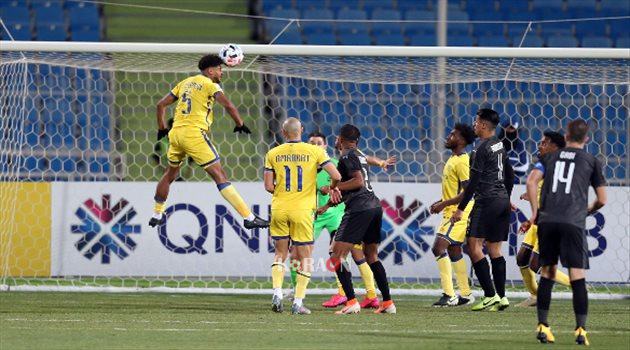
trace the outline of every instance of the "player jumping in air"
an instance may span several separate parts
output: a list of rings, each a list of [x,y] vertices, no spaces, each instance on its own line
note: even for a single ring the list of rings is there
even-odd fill
[[[221,165],[219,156],[209,136],[210,127],[213,122],[213,104],[218,101],[227,111],[236,123],[235,132],[250,134],[250,130],[244,123],[237,110],[230,100],[225,96],[219,84],[221,82],[223,61],[216,55],[206,55],[201,58],[198,63],[200,74],[186,78],[180,82],[164,97],[157,103],[158,140],[168,135],[169,143],[167,154],[169,165],[157,186],[155,196],[154,213],[148,224],[153,227],[163,223],[165,219],[164,210],[171,183],[177,179],[182,162],[189,156],[213,178],[221,194],[244,219],[244,225],[247,229],[269,227],[269,222],[258,217],[252,213],[240,195],[228,180],[226,174]],[[174,121],[172,129],[168,130],[165,120],[166,107],[176,102]]]
[[[351,278],[351,273],[345,259],[355,245],[363,243],[363,250],[378,287],[381,292],[383,300],[375,313],[396,313],[396,308],[391,298],[386,273],[382,264],[378,259],[378,247],[381,237],[382,209],[380,201],[375,195],[369,180],[366,157],[356,149],[360,135],[359,129],[352,125],[348,124],[341,127],[337,141],[337,145],[341,152],[341,157],[337,168],[341,174],[342,180],[338,185],[345,205],[345,212],[332,244],[331,261],[348,300],[344,308],[335,313],[340,314],[351,314],[360,312],[361,308],[355,296]],[[319,214],[324,213],[327,207],[318,209]],[[332,200],[330,204],[335,204]]]
[[[282,135],[287,142],[270,150],[265,157],[264,181],[265,189],[272,194],[270,235],[274,241],[275,253],[272,269],[272,281],[274,293],[272,299],[272,311],[283,312],[283,302],[282,285],[284,277],[284,263],[289,253],[289,243],[293,244],[299,264],[294,298],[291,310],[292,314],[308,314],[312,313],[303,304],[307,286],[311,277],[313,236],[313,224],[316,205],[316,189],[318,168],[322,169],[331,176],[330,199],[333,203],[339,203],[341,194],[336,187],[341,177],[335,166],[330,160],[325,150],[320,147],[301,142],[302,126],[297,118],[289,118],[282,124]]]
[[[514,181],[514,173],[509,163],[503,144],[495,135],[499,119],[498,113],[491,109],[480,109],[474,122],[473,127],[476,134],[482,141],[472,153],[470,169],[470,181],[456,210],[451,217],[451,222],[456,223],[461,220],[468,204],[474,194],[475,200],[470,216],[467,232],[467,243],[469,247],[469,253],[475,273],[484,291],[484,297],[472,307],[473,312],[488,309],[492,311],[503,310],[509,306],[509,301],[505,296],[506,262],[501,252],[502,241],[507,241],[511,208],[510,196]],[[492,279],[490,273],[490,268],[482,249],[485,241],[491,260],[492,268]]]
[[[529,297],[521,302],[517,306],[525,307],[536,306],[536,297],[538,286],[536,279],[536,275],[540,269],[539,258],[538,229],[537,225],[531,225],[530,221],[525,221],[520,230],[520,234],[525,232],[525,237],[517,254],[516,260],[523,278],[523,282],[530,293]],[[565,147],[566,143],[563,134],[553,131],[547,131],[543,133],[543,138],[540,142],[538,148],[538,157],[540,158],[547,154],[554,152]],[[558,270],[555,277],[555,281],[569,287],[570,285],[569,277],[564,273]],[[540,201],[540,190],[544,182],[540,181],[537,200]],[[526,193],[521,196],[521,199],[529,200]]]
[[[474,301],[469,284],[467,268],[462,252],[462,245],[465,239],[468,217],[474,202],[469,203],[465,209],[462,219],[455,224],[451,224],[450,219],[452,214],[463,197],[463,191],[469,183],[469,157],[465,150],[466,146],[473,143],[476,137],[474,131],[470,126],[463,124],[457,124],[448,136],[444,146],[452,151],[452,155],[445,164],[442,182],[442,199],[431,205],[430,210],[433,215],[444,211],[443,218],[438,230],[432,249],[438,265],[443,293],[442,297],[432,306],[439,307],[466,305]],[[452,277],[454,271],[460,293],[460,296],[455,294]]]
[[[586,216],[602,208],[606,202],[605,180],[602,171],[602,165],[596,158],[583,150],[588,139],[588,126],[584,120],[574,120],[569,123],[567,127],[565,148],[543,156],[528,176],[527,183],[527,198],[536,198],[539,184],[544,178],[544,183],[541,190],[540,209],[537,201],[530,200],[532,212],[531,223],[538,223],[538,233],[540,252],[541,277],[537,295],[537,309],[538,315],[537,338],[541,343],[553,343],[555,340],[548,323],[548,315],[555,275],[557,271],[558,258],[569,271],[573,296],[573,305],[576,321],[575,340],[578,345],[589,345],[586,329],[588,298],[585,280],[585,269],[589,269],[588,248],[585,227]],[[595,189],[596,200],[588,207],[588,190],[591,185]]]
[[[378,308],[379,304],[375,289],[373,274],[366,261],[361,244],[352,248],[351,255],[359,270],[366,289],[366,295],[364,299],[360,304],[361,308]],[[316,217],[314,225],[314,239],[317,240],[323,229],[326,229],[330,235],[330,244],[339,227],[344,213],[345,205],[342,203],[328,209],[322,214]],[[318,207],[324,207],[328,204],[329,196],[330,176],[325,171],[319,171],[317,178],[317,189]],[[334,295],[328,300],[323,302],[322,306],[332,308],[346,304],[347,298],[339,281],[337,278],[338,293]],[[369,165],[378,166],[385,169],[396,163],[396,156],[391,156],[386,161],[374,156],[365,156]],[[314,132],[309,135],[308,143],[327,149],[326,136],[318,132]],[[297,264],[291,263],[291,274],[293,285],[295,285],[294,278],[294,271],[293,266]],[[331,162],[337,166],[339,161],[331,157]]]

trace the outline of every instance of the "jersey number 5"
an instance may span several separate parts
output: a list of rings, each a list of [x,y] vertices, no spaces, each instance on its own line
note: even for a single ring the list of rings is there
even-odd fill
[[[552,192],[555,193],[557,192],[559,182],[565,184],[565,193],[568,194],[570,193],[573,176],[575,167],[575,163],[569,163],[568,170],[565,176],[565,170],[566,162],[562,161],[556,161],[554,170]]]
[[[181,101],[185,103],[186,103],[186,109],[182,111],[182,114],[186,115],[190,113],[191,109],[192,105],[191,107],[192,102],[190,97],[188,91],[187,91],[182,94]]]
[[[291,167],[285,165],[284,167],[285,173],[285,188],[286,192],[290,192],[291,190]],[[296,166],[297,174],[297,192],[301,192],[302,190],[302,186],[303,170],[301,166]]]

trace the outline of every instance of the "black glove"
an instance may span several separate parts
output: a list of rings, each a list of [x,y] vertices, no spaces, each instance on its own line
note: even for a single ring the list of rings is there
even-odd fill
[[[251,134],[251,130],[245,125],[244,124],[241,126],[235,126],[233,130],[234,133],[240,133]]]
[[[164,137],[168,135],[169,131],[169,129],[159,129],[157,133],[157,139],[158,141]]]

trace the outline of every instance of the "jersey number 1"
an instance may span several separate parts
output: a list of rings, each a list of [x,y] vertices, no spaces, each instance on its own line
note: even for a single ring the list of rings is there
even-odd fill
[[[565,183],[565,193],[568,194],[570,193],[573,176],[575,167],[575,163],[569,163],[568,170],[565,177],[565,168],[566,162],[562,161],[557,161],[555,164],[553,179],[552,193],[556,193],[560,182]]]
[[[285,188],[286,192],[290,192],[291,190],[291,169],[290,167],[285,165],[284,167],[285,173]],[[296,166],[297,172],[297,192],[301,192],[302,190],[302,185],[303,171],[301,166]]]

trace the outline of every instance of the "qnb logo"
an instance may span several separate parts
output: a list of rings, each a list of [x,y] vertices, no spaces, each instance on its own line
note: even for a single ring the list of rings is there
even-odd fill
[[[389,240],[381,249],[379,253],[379,258],[383,260],[391,254],[393,254],[394,265],[403,265],[403,255],[405,255],[413,261],[419,260],[425,252],[430,248],[430,244],[425,241],[426,236],[434,236],[434,229],[430,226],[422,226],[430,215],[427,209],[420,210],[422,206],[421,202],[415,200],[406,208],[404,208],[404,196],[395,196],[395,206],[390,205],[386,200],[380,200],[384,211],[384,216],[390,220],[383,220],[381,235],[382,242]],[[407,226],[402,226],[405,222]]]
[[[81,254],[91,260],[95,255],[101,254],[101,264],[109,264],[112,253],[122,260],[128,256],[130,251],[134,250],[137,244],[129,235],[132,234],[139,234],[141,230],[141,225],[128,224],[137,214],[133,207],[126,209],[129,202],[122,197],[112,208],[111,203],[111,196],[108,194],[101,196],[101,206],[91,199],[86,200],[81,207],[76,210],[75,215],[81,220],[82,224],[71,226],[71,233],[83,235],[74,245]]]

